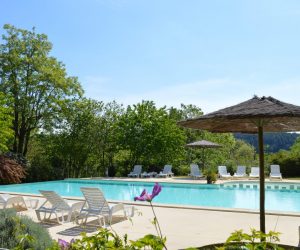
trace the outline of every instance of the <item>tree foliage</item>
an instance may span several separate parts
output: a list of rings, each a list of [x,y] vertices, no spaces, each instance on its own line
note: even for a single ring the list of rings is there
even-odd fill
[[[174,162],[182,156],[185,142],[185,136],[183,132],[176,124],[174,120],[170,119],[166,109],[164,108],[156,108],[154,102],[150,101],[144,101],[132,106],[128,106],[127,110],[122,116],[119,123],[120,133],[120,147],[124,150],[128,151],[127,163],[131,166],[138,163],[150,166],[160,166],[167,163]]]
[[[284,177],[299,177],[300,175],[300,138],[298,138],[289,150],[280,150],[279,152],[272,154],[267,157],[270,164],[278,164],[280,165],[280,169],[283,176]]]
[[[13,121],[14,137],[12,149],[15,152],[26,156],[29,141],[31,135],[36,129],[48,127],[53,123],[54,117],[59,115],[62,107],[69,98],[73,98],[83,93],[76,77],[71,77],[67,76],[65,66],[55,58],[49,55],[52,49],[52,45],[44,34],[36,34],[34,29],[31,31],[19,29],[11,25],[6,24],[3,29],[7,32],[2,37],[3,42],[0,46],[0,90],[12,99],[6,104],[13,108]]]
[[[8,143],[11,138],[12,140],[13,134],[13,130],[11,129],[12,125],[12,120],[13,118],[11,114],[12,109],[8,106],[6,104],[8,100],[4,93],[0,92],[0,153],[6,152],[8,149]]]

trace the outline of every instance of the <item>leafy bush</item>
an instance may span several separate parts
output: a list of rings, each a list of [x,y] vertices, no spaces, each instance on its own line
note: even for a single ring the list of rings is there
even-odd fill
[[[122,238],[117,234],[106,229],[101,229],[95,234],[88,237],[84,232],[81,239],[73,240],[69,243],[63,240],[59,240],[58,244],[62,250],[95,250],[93,249],[102,250],[110,249],[127,250],[152,249],[158,250],[162,250],[164,247],[165,239],[162,240],[159,236],[154,236],[156,235],[149,234],[135,241],[129,240],[128,241],[126,233]],[[47,249],[50,250],[58,250],[57,245],[52,246],[54,247]]]
[[[8,152],[4,154],[6,155],[4,156],[6,156],[11,159],[14,160],[25,169],[30,166],[30,164],[28,160],[23,155],[16,153],[12,152]]]
[[[300,158],[299,156],[292,153],[291,152],[282,150],[275,154],[273,154],[269,157],[270,159],[268,160],[272,163],[270,164],[278,164],[280,165],[280,169],[283,176],[284,177],[299,177],[300,175]]]
[[[4,209],[0,211],[0,247],[12,249],[17,246],[19,247],[15,249],[25,249],[44,250],[53,246],[53,241],[50,236],[46,229],[45,229],[40,225],[34,222],[30,218],[23,216],[17,216],[15,209]]]
[[[19,163],[5,155],[0,155],[0,184],[4,184],[21,183],[21,180],[25,178],[26,173],[24,169]]]
[[[242,230],[238,230],[232,233],[230,237],[227,240],[223,247],[218,247],[217,250],[242,249],[249,249],[253,250],[268,249],[280,249],[282,248],[278,247],[279,237],[278,237],[280,233],[272,231],[266,234],[261,232],[254,229],[251,229],[251,233],[249,234],[243,233],[243,231]]]
[[[217,179],[217,175],[215,171],[211,168],[210,168],[206,170],[205,173],[207,179],[207,183],[210,184],[211,184],[215,183]]]
[[[175,175],[181,176],[185,176],[189,174],[190,174],[190,166],[188,165],[179,165],[181,166],[176,167],[178,166],[173,166],[172,172],[173,171]]]

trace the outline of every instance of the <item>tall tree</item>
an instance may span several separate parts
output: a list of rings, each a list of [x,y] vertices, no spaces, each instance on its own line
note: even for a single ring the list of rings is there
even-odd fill
[[[11,129],[12,125],[12,120],[13,118],[11,114],[11,109],[6,105],[7,101],[7,97],[1,92],[0,93],[0,153],[2,153],[8,150],[8,142],[13,136],[13,130]]]
[[[2,36],[3,44],[0,45],[0,90],[13,99],[8,103],[13,109],[13,121],[14,137],[12,151],[24,155],[26,155],[31,133],[38,128],[43,128],[53,121],[54,117],[57,116],[62,107],[68,100],[82,94],[82,89],[76,77],[69,77],[66,72],[65,65],[50,55],[52,45],[44,34],[36,34],[34,28],[30,31],[17,28],[11,25],[6,24],[4,27],[6,34]]]
[[[110,175],[115,173],[113,173],[114,158],[118,151],[118,142],[119,134],[120,130],[118,125],[120,118],[124,112],[124,108],[120,105],[114,101],[106,104],[103,108],[102,112],[101,117],[98,117],[97,127],[96,125],[95,143],[98,151],[97,155],[101,160],[98,169],[98,173],[99,175],[103,174],[107,169]]]
[[[62,160],[65,171],[64,176],[71,177],[79,177],[92,172],[90,168],[99,162],[98,158],[92,156],[96,154],[97,150],[97,140],[99,140],[97,132],[98,130],[98,120],[103,110],[103,103],[94,100],[82,98],[84,99],[70,103],[64,113],[65,117],[63,122],[64,124],[56,145],[58,147],[57,154],[60,158]]]
[[[150,101],[144,101],[130,107],[129,105],[125,113],[120,119],[120,144],[122,148],[128,150],[129,154],[128,162],[131,164],[141,163],[145,165],[159,165],[176,162],[176,158],[181,156],[183,152],[183,147],[186,139],[183,131],[179,128],[174,120],[170,118],[165,108],[156,108],[154,102]]]

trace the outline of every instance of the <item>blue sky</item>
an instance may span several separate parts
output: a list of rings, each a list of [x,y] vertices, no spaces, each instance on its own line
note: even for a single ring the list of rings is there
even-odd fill
[[[3,0],[1,6],[0,25],[8,23],[20,28],[30,29],[35,25],[37,33],[45,33],[53,44],[52,55],[65,63],[69,75],[78,76],[87,97],[107,102],[114,100],[125,105],[132,104],[145,100],[154,100],[159,107],[165,105],[179,107],[180,103],[197,105],[206,113],[249,99],[255,94],[271,96],[300,106],[300,1],[279,0],[225,0],[148,0]],[[2,27],[0,33],[4,34]]]

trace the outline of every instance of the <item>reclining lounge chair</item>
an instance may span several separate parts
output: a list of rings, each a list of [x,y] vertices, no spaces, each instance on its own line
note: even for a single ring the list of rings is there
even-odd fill
[[[229,175],[231,174],[227,172],[227,167],[225,166],[218,166],[218,174],[220,178],[229,178],[233,176]]]
[[[133,171],[128,174],[128,177],[138,177],[136,178],[140,177],[142,170],[142,165],[135,165]]]
[[[70,222],[72,217],[76,211],[79,212],[82,207],[84,203],[84,201],[74,202],[68,202],[59,195],[53,191],[46,191],[40,190],[39,192],[41,193],[46,200],[45,201],[39,208],[35,210],[37,217],[39,221],[42,221],[46,219],[50,219],[53,213],[56,217],[58,223]],[[64,217],[65,213],[68,216],[66,221],[65,222]],[[62,214],[61,215],[61,220],[59,220],[59,215],[58,213]],[[41,213],[43,213],[45,217],[41,218],[41,217]],[[47,213],[49,216],[46,218]],[[48,206],[45,205],[48,204]]]
[[[111,224],[113,214],[119,211],[123,211],[124,215],[124,217],[129,217],[126,213],[125,208],[123,203],[119,203],[114,205],[109,205],[103,194],[101,190],[97,188],[81,187],[83,188],[80,188],[86,200],[84,205],[81,209],[80,213],[78,217],[84,219],[84,220],[86,224],[88,217],[96,217],[99,219],[99,223],[102,224],[101,222],[102,218],[108,217],[108,223]],[[105,227],[105,220],[103,220],[104,225]],[[129,215],[133,217],[133,214]]]
[[[251,171],[249,175],[250,178],[259,178],[259,167],[251,167]]]
[[[12,196],[9,194],[0,194],[0,203],[4,209],[11,206],[20,205],[24,206],[24,208],[27,208],[26,204],[22,196]]]
[[[198,165],[196,164],[190,164],[190,172],[189,177],[190,175],[193,179],[202,178],[203,176],[203,175],[200,170]]]
[[[238,165],[237,170],[234,174],[233,177],[240,178],[245,177],[247,176],[246,171],[246,167],[244,166],[239,166]]]
[[[164,178],[169,177],[173,177],[174,175],[172,172],[172,165],[165,165],[163,171],[158,174],[157,177],[166,177]]]
[[[278,179],[282,180],[282,175],[280,171],[280,166],[278,165],[270,165],[270,180],[273,178],[280,178]]]

